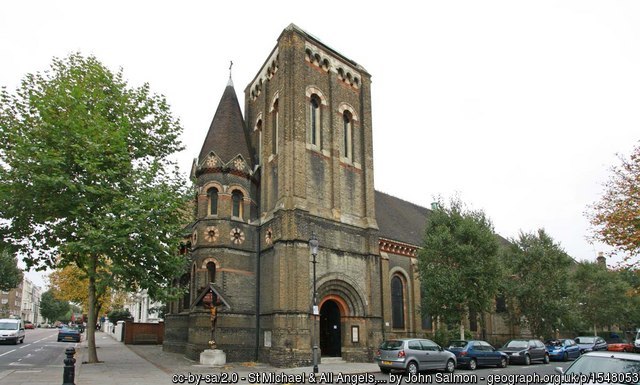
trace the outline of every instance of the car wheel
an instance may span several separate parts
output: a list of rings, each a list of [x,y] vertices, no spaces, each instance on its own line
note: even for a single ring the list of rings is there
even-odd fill
[[[387,368],[380,368],[381,372],[385,374],[389,374],[391,371],[391,369]]]
[[[447,373],[453,373],[455,370],[455,364],[453,360],[449,359],[446,364],[445,369],[444,371]]]
[[[563,356],[563,361],[568,361],[569,356],[568,353],[569,352],[565,352]]]
[[[531,360],[529,355],[527,355],[529,354],[525,355],[524,361],[524,365],[528,365],[527,366],[531,364]]]
[[[477,363],[476,359],[471,359],[468,365],[468,368],[471,370],[476,370],[477,368]]]
[[[545,364],[549,364],[550,360],[549,355],[547,354],[544,355],[543,363]]]
[[[507,366],[507,359],[503,357],[502,357],[499,364],[498,363],[498,367],[502,368],[506,368]]]
[[[416,362],[412,361],[408,363],[406,370],[407,374],[409,374],[414,375],[418,373],[418,367]]]

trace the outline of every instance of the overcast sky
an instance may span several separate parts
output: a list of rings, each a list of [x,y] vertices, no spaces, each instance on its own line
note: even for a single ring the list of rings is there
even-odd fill
[[[74,51],[94,55],[113,70],[123,67],[125,76],[133,86],[149,81],[153,91],[164,94],[184,126],[183,144],[187,147],[178,160],[186,175],[198,154],[228,78],[229,61],[233,59],[233,79],[240,102],[244,109],[244,90],[268,56],[283,29],[292,22],[366,68],[372,77],[375,188],[427,208],[437,194],[447,199],[457,192],[465,203],[488,214],[500,235],[511,237],[543,227],[576,260],[593,260],[603,246],[588,243],[589,225],[584,213],[601,194],[611,166],[617,163],[616,153],[628,155],[640,137],[640,1],[395,1],[391,2],[353,1],[276,1],[107,1],[4,1],[0,15],[0,84],[13,90],[26,73],[47,70],[53,56],[65,56]],[[43,279],[31,273],[30,277],[41,284]]]

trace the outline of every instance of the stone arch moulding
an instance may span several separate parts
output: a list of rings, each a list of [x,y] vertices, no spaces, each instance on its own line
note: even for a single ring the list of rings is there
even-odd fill
[[[200,266],[201,269],[206,269],[206,265],[210,262],[212,262],[215,264],[216,268],[216,270],[220,269],[220,264],[218,260],[213,257],[206,257],[202,262]]]
[[[363,317],[367,315],[367,305],[365,300],[361,297],[360,293],[365,293],[357,284],[353,284],[344,279],[345,277],[340,274],[331,274],[330,276],[324,277],[318,280],[317,285],[319,304],[323,303],[328,299],[334,299],[338,297],[342,299],[341,306],[341,311],[344,310],[343,316],[352,316]]]
[[[352,119],[355,121],[359,121],[358,116],[354,108],[350,105],[344,102],[343,102],[339,104],[338,111],[341,116],[345,111],[349,111],[351,114]]]
[[[262,119],[263,121],[263,114],[261,111],[259,114],[258,112],[257,118],[255,120],[254,129],[253,129],[254,131],[258,130],[258,124]],[[264,126],[264,123],[263,124]]]
[[[328,105],[327,100],[324,94],[320,89],[315,86],[308,86],[306,89],[306,97],[309,98],[314,94],[316,94],[320,99],[321,103],[324,107]]]
[[[250,196],[246,188],[238,184],[230,184],[227,189],[228,193],[229,194],[230,194],[235,190],[236,190],[240,191],[243,195],[243,201],[247,201],[251,202],[252,201]]]
[[[218,193],[221,194],[224,192],[223,185],[220,183],[216,181],[207,181],[200,189],[200,195],[207,195],[207,191],[211,188],[214,187],[218,189]]]
[[[411,281],[408,277],[410,277],[409,273],[407,271],[400,267],[395,267],[391,269],[390,269],[388,278],[390,283],[394,276],[398,276],[401,280],[404,285],[408,296],[411,292],[412,288]]]
[[[318,309],[322,308],[322,307],[325,302],[332,301],[336,302],[337,305],[340,311],[341,316],[349,315],[350,314],[350,310],[348,305],[346,301],[340,296],[336,294],[329,294],[321,299],[321,300],[318,304]]]
[[[276,91],[271,101],[270,106],[270,112],[273,112],[274,110],[274,106],[275,102],[279,100],[279,91]]]

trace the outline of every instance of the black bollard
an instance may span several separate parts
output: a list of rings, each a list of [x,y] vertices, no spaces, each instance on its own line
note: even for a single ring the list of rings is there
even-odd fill
[[[75,385],[75,365],[76,359],[74,358],[75,352],[75,348],[71,347],[65,350],[66,357],[64,360],[63,381],[63,385]]]

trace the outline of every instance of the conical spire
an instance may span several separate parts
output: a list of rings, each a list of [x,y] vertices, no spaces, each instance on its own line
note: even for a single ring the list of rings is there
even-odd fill
[[[235,158],[238,154],[242,155],[246,162],[251,166],[253,162],[251,157],[248,143],[244,128],[244,122],[233,84],[230,78],[218,106],[198,158],[200,163],[213,150],[221,159],[225,163]]]

